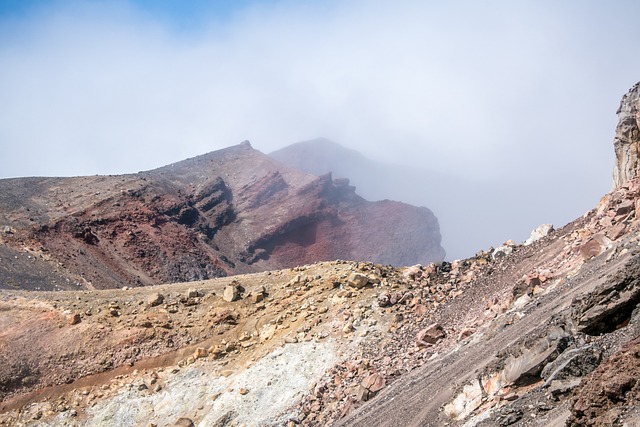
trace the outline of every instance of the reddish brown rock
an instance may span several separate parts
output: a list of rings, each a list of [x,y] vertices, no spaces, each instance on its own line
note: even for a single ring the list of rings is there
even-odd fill
[[[357,396],[358,401],[366,401],[370,399],[380,390],[384,387],[386,383],[385,378],[381,375],[377,373],[372,373],[363,379],[359,386]]]
[[[636,405],[640,398],[640,339],[636,338],[625,346],[622,350],[613,355],[593,372],[577,392],[577,398],[571,409],[571,415],[566,424],[571,427],[584,426],[622,425],[617,418],[621,415],[619,411],[613,410],[618,406],[622,405],[627,406]]]
[[[75,325],[81,322],[81,317],[79,313],[75,313],[70,317],[69,322],[70,325]]]
[[[48,256],[38,260],[38,274],[25,283],[21,269],[31,268],[33,263],[6,268],[0,264],[0,283],[13,281],[28,289],[38,287],[76,289],[79,285],[94,288],[117,288],[189,281],[290,267],[328,260],[349,259],[397,265],[410,265],[442,260],[444,256],[437,219],[428,209],[387,200],[370,203],[357,195],[354,188],[328,175],[314,176],[291,169],[254,149],[247,143],[203,155],[151,171],[121,176],[99,176],[68,178],[25,178],[0,181],[0,212],[11,220],[12,238],[0,242],[3,258],[19,254],[22,245],[19,241],[27,236],[33,247],[42,247]]]

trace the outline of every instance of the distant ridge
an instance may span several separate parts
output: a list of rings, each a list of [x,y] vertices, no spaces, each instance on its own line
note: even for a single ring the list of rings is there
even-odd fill
[[[0,257],[17,260],[13,264],[0,263],[0,286],[41,289],[108,288],[188,281],[295,266],[324,260],[349,259],[397,265],[424,263],[443,260],[438,221],[430,210],[396,202],[367,202],[345,180],[333,180],[331,175],[313,176],[289,167],[254,149],[246,142],[139,174],[66,178],[25,178],[0,180],[0,230],[7,229],[0,241]]]

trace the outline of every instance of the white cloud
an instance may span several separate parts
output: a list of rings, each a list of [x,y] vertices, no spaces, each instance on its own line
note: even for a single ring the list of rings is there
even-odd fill
[[[565,222],[592,205],[608,187],[613,154],[611,145],[618,99],[640,76],[640,60],[635,53],[640,30],[635,21],[640,7],[633,2],[607,3],[578,1],[412,2],[351,1],[273,2],[245,7],[225,22],[212,16],[201,27],[184,32],[128,2],[55,2],[16,19],[0,19],[0,177],[136,172],[251,139],[255,147],[267,152],[296,141],[324,136],[383,160],[401,162],[453,174],[473,186],[497,186],[485,199],[489,210],[504,196],[514,203],[536,197],[536,202],[568,206],[550,216]],[[508,196],[496,193],[505,179],[517,188]],[[532,226],[549,219],[528,219]]]

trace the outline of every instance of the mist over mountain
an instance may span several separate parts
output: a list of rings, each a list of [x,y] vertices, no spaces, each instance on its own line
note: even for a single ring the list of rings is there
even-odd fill
[[[427,207],[435,213],[439,220],[443,244],[449,260],[471,255],[473,250],[502,242],[494,242],[496,225],[490,216],[475,211],[476,219],[469,221],[469,213],[465,207],[483,197],[481,188],[470,191],[470,185],[460,180],[454,174],[448,175],[425,169],[420,169],[375,161],[357,151],[325,138],[319,138],[295,143],[271,153],[269,155],[289,166],[311,174],[320,175],[331,172],[335,177],[348,178],[359,194],[367,200],[395,200],[419,206]],[[473,225],[481,217],[490,231],[479,230]],[[464,193],[464,200],[459,196]]]
[[[348,178],[362,196],[368,200],[390,199],[428,208],[438,217],[442,238],[442,245],[446,251],[448,260],[462,259],[471,256],[480,249],[500,246],[505,240],[524,242],[532,230],[542,223],[552,223],[557,226],[562,226],[570,220],[577,200],[575,194],[569,194],[562,184],[553,189],[536,184],[532,177],[549,176],[558,172],[549,172],[547,164],[529,164],[518,167],[507,165],[497,173],[495,178],[473,178],[457,169],[446,173],[438,172],[428,166],[438,163],[438,157],[423,157],[423,169],[372,160],[362,153],[325,138],[319,138],[292,144],[268,155],[290,166],[312,174],[319,175],[330,172],[336,177]],[[549,159],[548,164],[556,163],[559,159]],[[555,204],[560,200],[565,202],[561,205]]]

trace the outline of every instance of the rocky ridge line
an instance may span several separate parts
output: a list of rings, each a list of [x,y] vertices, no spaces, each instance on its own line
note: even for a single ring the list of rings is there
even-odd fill
[[[131,175],[66,178],[32,178],[0,180],[0,289],[67,290],[133,287],[199,280],[230,275],[270,270],[335,259],[357,259],[386,264],[405,265],[443,260],[438,221],[428,209],[391,201],[369,202],[360,197],[348,182],[326,175],[318,177],[290,169],[244,143],[151,171]]]

